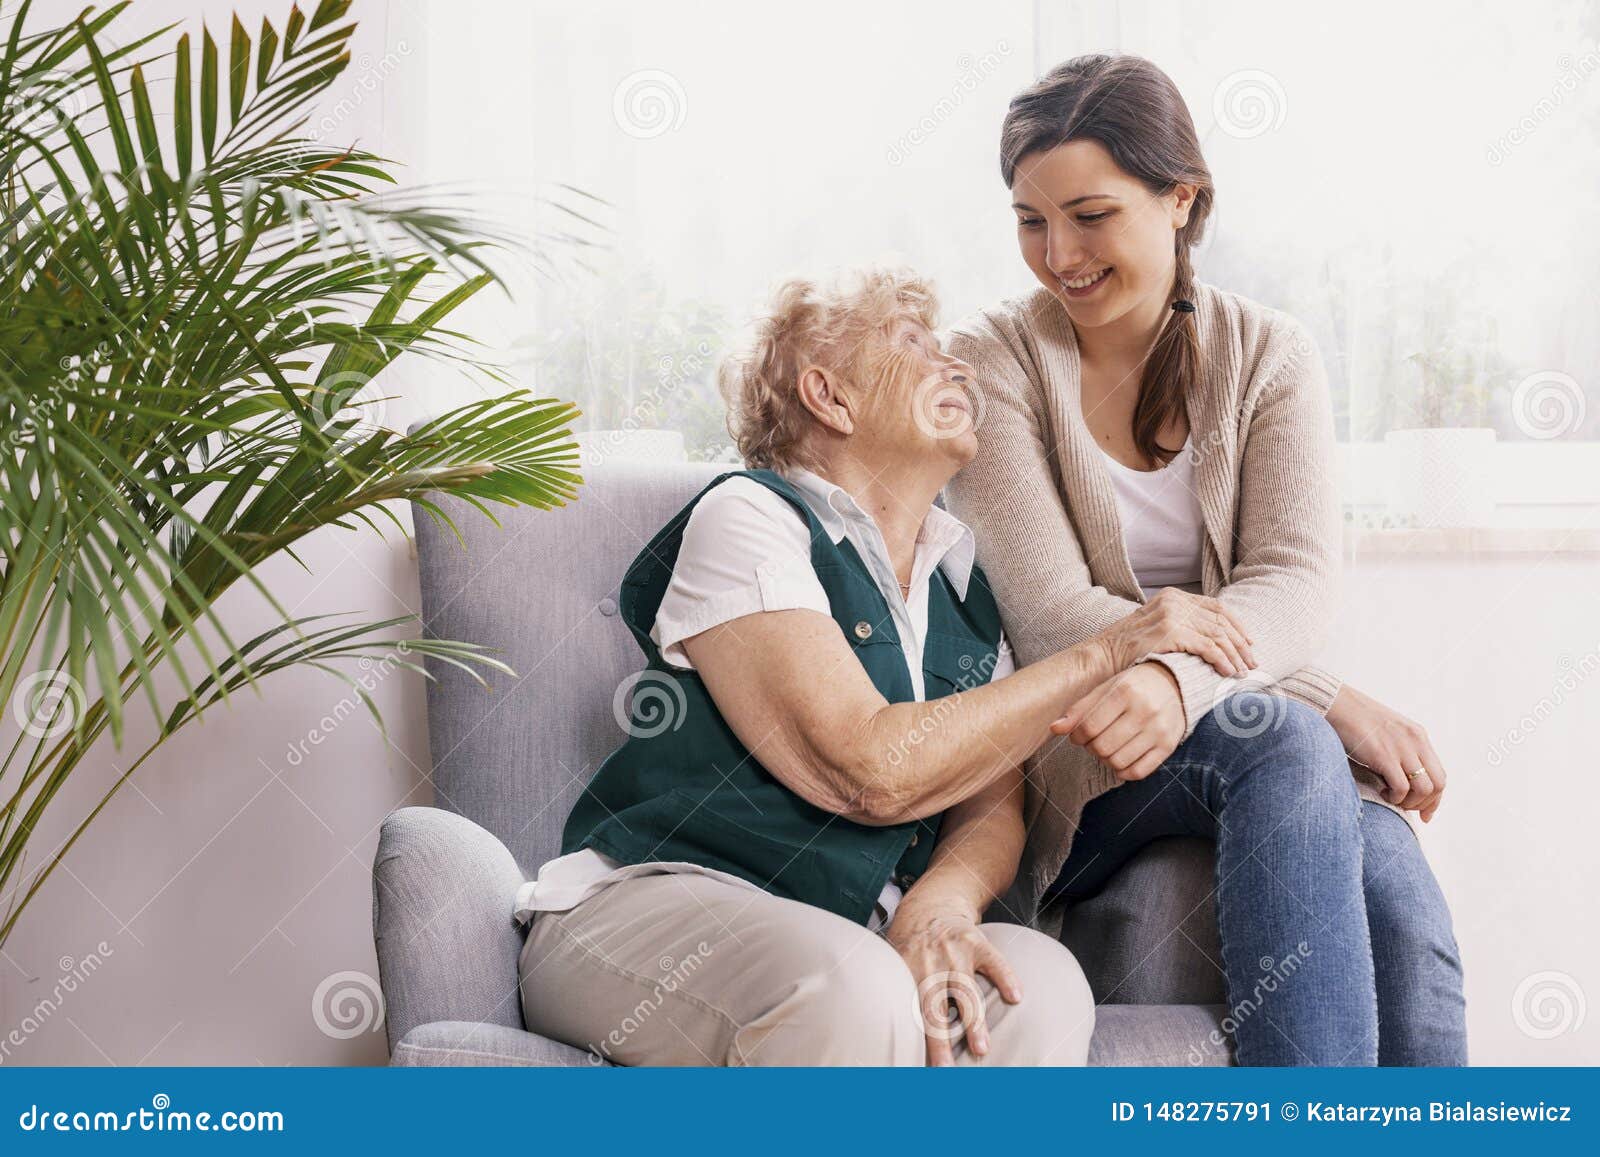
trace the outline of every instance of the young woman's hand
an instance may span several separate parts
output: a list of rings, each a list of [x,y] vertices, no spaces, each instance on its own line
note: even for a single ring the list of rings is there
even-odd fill
[[[1169,652],[1186,652],[1199,656],[1225,677],[1241,676],[1256,665],[1250,638],[1241,621],[1218,600],[1172,588],[1164,588],[1145,604],[1102,632],[1100,638],[1108,645],[1119,670],[1127,670],[1147,655]]]
[[[1020,984],[1009,963],[981,931],[976,915],[961,905],[922,900],[909,893],[897,909],[885,938],[901,954],[916,981],[920,1012],[925,1027],[927,1066],[954,1065],[954,1044],[965,1036],[968,1049],[974,1056],[983,1057],[990,1050],[984,996],[976,977],[981,974],[990,980],[1007,1003],[1016,1004],[1022,999]]]
[[[1118,778],[1127,781],[1144,779],[1166,760],[1185,736],[1185,718],[1180,692],[1175,676],[1161,663],[1145,662],[1118,674],[1072,705],[1066,714],[1049,725],[1053,734],[1068,736],[1075,743],[1086,748],[1117,772]]]
[[[1384,793],[1389,802],[1406,810],[1417,810],[1422,820],[1429,823],[1442,801],[1448,775],[1439,756],[1431,744],[1424,727],[1347,684],[1342,686],[1325,716],[1352,759],[1380,775],[1388,786]]]

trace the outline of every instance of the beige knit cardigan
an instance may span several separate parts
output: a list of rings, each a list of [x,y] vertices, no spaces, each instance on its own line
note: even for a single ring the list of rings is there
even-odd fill
[[[1331,407],[1323,365],[1307,330],[1290,316],[1237,295],[1199,283],[1194,296],[1203,372],[1186,397],[1196,486],[1204,523],[1202,592],[1223,599],[1249,627],[1262,682],[1325,713],[1341,687],[1338,677],[1308,664],[1321,646],[1334,614],[1341,546]],[[1128,559],[1110,477],[1081,412],[1079,352],[1072,325],[1059,301],[1043,288],[970,317],[950,332],[949,351],[973,366],[981,395],[978,455],[949,484],[944,501],[975,533],[979,560],[991,582],[1019,665],[1029,664],[1092,637],[1145,602]],[[1052,737],[1026,764],[1028,838],[1017,880],[1003,902],[1011,918],[1034,922],[1041,893],[1061,870],[1086,802],[1121,783],[1110,768],[1065,738]],[[1210,708],[1241,686],[1187,653],[1159,657],[1178,679],[1189,733]],[[1352,763],[1361,796],[1383,804],[1376,775]]]

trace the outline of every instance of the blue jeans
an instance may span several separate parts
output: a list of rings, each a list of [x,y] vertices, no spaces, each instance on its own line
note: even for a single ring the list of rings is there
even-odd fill
[[[1216,841],[1216,908],[1236,1058],[1239,1065],[1463,1065],[1467,1063],[1461,964],[1447,903],[1407,822],[1388,808],[1359,798],[1338,736],[1313,709],[1281,697],[1250,692],[1232,697],[1207,715],[1161,767],[1144,780],[1120,785],[1087,805],[1068,860],[1046,895],[1082,899],[1098,891],[1129,858],[1152,839],[1174,835],[1200,836]]]

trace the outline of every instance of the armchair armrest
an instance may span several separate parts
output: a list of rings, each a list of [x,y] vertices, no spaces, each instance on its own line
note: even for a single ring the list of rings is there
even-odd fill
[[[524,933],[512,917],[515,893],[525,879],[509,850],[489,832],[461,816],[435,808],[411,807],[395,811],[384,820],[374,864],[374,931],[391,1054],[413,1027],[437,1021],[471,1022],[523,1030],[518,984],[518,960]]]

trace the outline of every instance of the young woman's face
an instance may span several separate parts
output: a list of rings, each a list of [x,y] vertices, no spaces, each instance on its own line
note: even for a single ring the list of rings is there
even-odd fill
[[[1011,189],[1022,256],[1038,280],[1059,299],[1076,327],[1095,327],[1114,322],[1142,303],[1165,297],[1170,291],[1175,269],[1175,232],[1187,222],[1194,191],[1181,185],[1161,197],[1118,167],[1106,149],[1098,141],[1078,140],[1026,156],[1017,167]]]

